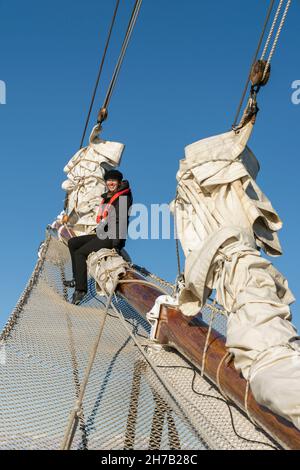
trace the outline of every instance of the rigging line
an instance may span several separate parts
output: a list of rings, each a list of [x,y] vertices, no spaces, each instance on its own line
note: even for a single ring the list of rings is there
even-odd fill
[[[135,25],[141,4],[143,0],[136,0],[128,25],[127,29],[118,60],[109,86],[107,92],[106,96],[104,101],[103,108],[107,108],[111,98],[121,66],[127,49],[131,35]]]
[[[161,374],[158,368],[159,366],[156,365],[153,360],[147,352],[146,348],[149,346],[147,345],[144,349],[144,345],[139,342],[132,331],[130,331],[124,320],[124,317],[122,312],[118,310],[116,306],[112,303],[112,307],[119,317],[119,320],[123,323],[124,327],[132,339],[145,360],[148,364],[164,388],[168,393],[171,398],[173,403],[183,416],[190,428],[194,431],[197,436],[202,442],[204,441],[199,434],[198,430],[196,429],[194,424],[191,423],[187,414],[182,407],[178,401],[172,390],[173,390],[172,384]],[[123,282],[120,279],[119,282]]]
[[[103,302],[98,298],[97,294],[95,295],[91,294],[92,298],[96,301],[102,304],[103,306]],[[148,339],[148,336],[145,336],[137,332],[135,334],[140,337],[144,339]],[[107,315],[111,318],[119,318],[119,317],[108,312]],[[131,325],[133,327],[135,327],[134,323],[130,322],[130,320],[126,319],[124,320]],[[118,305],[118,298],[115,294],[114,296],[115,297],[115,301]]]
[[[109,296],[107,302],[103,315],[102,322],[100,326],[98,331],[97,336],[92,346],[90,351],[88,363],[84,372],[84,376],[82,381],[77,399],[71,412],[69,418],[67,426],[61,446],[61,450],[69,450],[72,444],[73,439],[77,428],[79,419],[82,415],[82,405],[85,394],[86,388],[88,384],[91,373],[102,336],[110,306],[111,306],[112,298],[116,288],[117,283],[115,283]]]
[[[267,433],[263,429],[259,429],[259,431],[268,437],[272,442],[276,442],[277,447],[273,446],[273,445],[266,442],[256,440],[245,437],[238,433],[235,426],[234,419],[231,407],[232,406],[240,412],[242,410],[232,401],[228,401],[221,397],[197,391],[195,387],[195,381],[197,377],[197,369],[193,367],[176,365],[157,365],[158,368],[168,368],[175,369],[179,368],[193,371],[193,377],[191,387],[192,391],[197,395],[201,396],[205,398],[213,398],[223,403],[227,406],[230,416],[232,428],[237,437],[247,442],[251,443],[262,444],[270,447],[276,450],[280,447],[281,449],[281,445],[274,440],[274,438]]]
[[[77,353],[74,340],[73,325],[71,317],[70,310],[68,306],[68,298],[67,287],[64,286],[65,276],[64,262],[62,260],[59,265],[61,275],[61,279],[63,287],[63,297],[66,302],[65,320],[66,320],[68,335],[69,343],[68,348],[71,356],[72,372],[73,379],[75,387],[75,395],[78,399],[78,397],[80,390],[80,383],[79,374]],[[81,436],[82,447],[84,450],[88,450],[88,436],[84,413],[79,417]]]
[[[84,130],[82,136],[79,149],[80,148],[82,148],[85,137],[91,114],[94,103],[95,98],[98,87],[102,72],[103,66],[105,61],[106,55],[110,41],[111,36],[115,21],[117,13],[119,6],[120,0],[117,0],[116,3],[113,15],[108,34],[104,50],[99,68],[97,77],[89,109],[85,124]]]
[[[272,12],[275,0],[271,0],[270,3],[262,30],[254,56],[249,70],[247,79],[238,107],[233,124],[233,126],[236,126],[238,119],[242,106],[248,87],[250,80],[251,71],[253,66],[257,59],[258,54],[263,40],[268,23]]]
[[[274,40],[271,50],[268,57],[266,67],[265,67],[262,80],[263,80],[266,74],[270,64],[272,58],[275,51],[280,34],[284,25],[289,8],[292,0],[288,0],[286,6],[281,20],[276,34]]]
[[[143,0],[136,0],[132,12],[128,25],[124,40],[122,46],[121,50],[114,72],[106,94],[102,108],[106,109],[109,105],[114,88],[121,68],[126,51],[133,31],[140,9]]]
[[[263,60],[265,56],[266,52],[270,42],[278,17],[283,3],[283,0],[280,0],[280,2],[279,4],[275,15],[270,29],[269,34],[266,41],[261,57],[261,60]]]
[[[176,208],[177,203],[178,191],[176,193],[174,204],[174,230],[175,242],[176,256],[177,262],[178,280],[179,282],[179,278],[181,275],[181,265],[180,252],[178,236],[177,221],[178,223],[177,216],[177,206]]]

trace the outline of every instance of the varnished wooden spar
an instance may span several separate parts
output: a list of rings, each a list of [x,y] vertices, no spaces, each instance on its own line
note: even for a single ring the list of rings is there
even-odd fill
[[[202,363],[202,355],[209,326],[199,318],[193,319],[186,317],[177,309],[167,306],[162,306],[156,336],[157,341],[162,344],[167,344],[175,348],[199,369]],[[248,409],[250,414],[260,426],[286,449],[300,450],[300,432],[289,422],[273,413],[266,408],[258,404],[250,391],[248,401]],[[157,297],[161,295],[161,291],[153,287],[135,283],[119,284],[118,291],[132,306],[144,316],[152,307]],[[221,387],[225,394],[241,409],[245,412],[244,403],[246,381],[235,369],[233,363],[226,364],[223,362],[219,376]],[[210,337],[205,366],[205,375],[216,384],[217,380],[217,370],[220,362],[226,353],[225,338],[213,329]],[[127,272],[125,279],[131,280],[144,278],[134,273]]]
[[[134,308],[146,319],[146,313],[151,309],[154,304],[157,297],[163,294],[158,288],[137,283],[133,283],[123,284],[122,283],[118,285],[118,292],[127,300],[130,305]],[[145,278],[129,270],[124,278],[126,280],[145,280]]]
[[[156,338],[160,343],[169,345],[174,347],[192,362],[198,369],[202,362],[202,353],[204,349],[206,337],[209,326],[198,317],[194,320],[190,320],[182,315],[180,311],[171,307],[162,306],[161,311]],[[300,431],[295,428],[291,423],[273,413],[266,408],[259,405],[255,400],[250,390],[248,400],[248,409],[251,416],[260,426],[285,448],[290,449],[300,449]],[[222,389],[226,395],[244,411],[244,401],[246,386],[246,380],[238,373],[234,367],[233,362],[225,365],[224,361],[219,374],[219,381]],[[217,370],[220,362],[226,353],[225,342],[225,338],[214,330],[212,330],[209,342],[205,365],[205,375],[216,384],[217,382]]]

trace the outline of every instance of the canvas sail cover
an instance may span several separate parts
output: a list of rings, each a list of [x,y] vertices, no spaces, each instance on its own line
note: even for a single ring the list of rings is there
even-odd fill
[[[286,279],[270,262],[261,256],[261,250],[272,256],[281,255],[281,249],[277,233],[283,224],[268,199],[262,192],[255,181],[259,168],[257,160],[247,145],[254,125],[249,123],[237,134],[232,131],[195,142],[185,148],[185,159],[181,160],[177,178],[178,183],[176,199],[170,205],[175,214],[178,235],[186,257],[185,268],[185,286],[181,291],[179,297],[180,308],[185,315],[195,315],[203,305],[212,288],[216,290],[216,300],[228,312],[227,348],[234,356],[235,366],[249,382],[256,401],[289,420],[300,429],[300,341],[291,320],[290,305],[294,300]]]
[[[67,178],[62,184],[62,188],[68,193],[68,206],[69,224],[72,225],[76,235],[86,234],[92,231],[96,226],[96,212],[100,202],[101,195],[104,191],[105,187],[104,178],[105,168],[112,168],[119,165],[124,148],[122,143],[108,141],[102,140],[99,136],[101,129],[99,124],[93,128],[91,133],[88,146],[81,149],[72,157],[63,170],[67,174]]]

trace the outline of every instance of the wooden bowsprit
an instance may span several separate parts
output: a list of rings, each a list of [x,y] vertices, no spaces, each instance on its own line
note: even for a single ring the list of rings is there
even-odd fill
[[[155,339],[158,343],[170,346],[179,352],[200,371],[209,326],[202,320],[200,316],[192,319],[183,315],[180,310],[170,306],[162,305],[156,327]],[[245,397],[247,382],[236,370],[232,361],[228,363],[223,360],[226,354],[225,337],[212,328],[210,335],[205,363],[205,374],[215,385],[219,384],[222,393],[238,406],[245,413]],[[247,402],[249,415],[266,432],[285,449],[300,450],[300,431],[293,424],[257,403],[250,390]],[[117,292],[135,309],[144,317],[151,309],[157,297],[161,295],[161,291],[157,288],[139,283],[130,282],[118,285]],[[130,271],[124,278],[131,281],[144,279],[143,277]]]

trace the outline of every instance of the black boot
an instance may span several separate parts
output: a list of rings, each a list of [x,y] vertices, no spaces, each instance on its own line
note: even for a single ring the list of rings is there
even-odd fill
[[[76,305],[80,304],[83,299],[85,296],[87,292],[83,291],[75,290],[74,295],[73,293],[72,303]]]
[[[73,279],[71,280],[67,280],[63,281],[63,285],[66,287],[70,288],[74,288],[75,286],[75,280]]]

